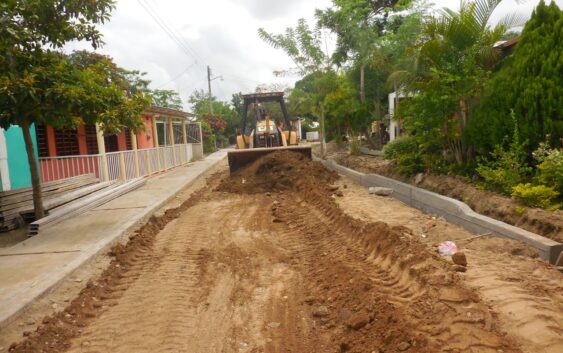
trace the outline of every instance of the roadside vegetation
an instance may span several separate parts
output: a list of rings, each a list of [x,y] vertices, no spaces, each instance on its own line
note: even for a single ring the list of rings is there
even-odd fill
[[[526,23],[511,13],[493,24],[491,19],[501,0],[462,1],[459,11],[444,9],[437,12],[422,1],[370,1],[334,0],[332,8],[316,11],[316,24],[310,25],[301,19],[296,26],[278,35],[259,28],[260,37],[274,47],[283,50],[296,65],[280,74],[297,74],[301,77],[289,94],[290,106],[296,107],[292,113],[318,121],[326,139],[339,143],[346,139],[350,140],[351,153],[358,153],[359,140],[374,149],[382,149],[381,130],[373,132],[373,125],[381,126],[388,117],[388,93],[400,92],[392,119],[397,123],[401,137],[383,147],[385,158],[394,160],[395,171],[407,175],[423,173],[466,175],[480,187],[514,197],[525,206],[554,210],[560,208],[563,200],[563,156],[561,150],[563,131],[563,60],[563,44],[559,39],[563,23],[563,11],[554,3],[540,2]],[[326,54],[326,32],[336,38],[336,47],[333,55]],[[498,46],[506,39],[517,44],[507,47]]]

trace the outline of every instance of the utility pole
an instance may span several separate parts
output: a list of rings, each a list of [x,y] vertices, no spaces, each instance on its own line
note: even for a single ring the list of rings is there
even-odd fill
[[[208,87],[208,94],[209,110],[209,114],[212,115],[213,113],[212,102],[211,83],[211,70],[208,64],[207,69]]]

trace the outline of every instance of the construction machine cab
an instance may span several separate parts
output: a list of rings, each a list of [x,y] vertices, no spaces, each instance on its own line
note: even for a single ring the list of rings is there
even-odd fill
[[[231,172],[263,155],[279,149],[287,149],[299,152],[311,159],[311,148],[308,146],[298,146],[297,132],[291,123],[285,102],[283,92],[268,92],[266,93],[257,93],[242,95],[243,101],[243,112],[241,118],[241,125],[237,132],[236,151],[229,151],[228,156],[229,164]],[[265,110],[263,104],[270,102],[276,102],[280,104],[282,118],[280,122],[276,123]],[[248,113],[251,105],[254,113],[252,118],[248,118]]]
[[[275,147],[297,145],[297,132],[292,128],[284,98],[284,92],[268,92],[266,93],[257,93],[242,95],[243,101],[243,113],[241,117],[241,127],[237,133],[237,149],[245,149],[263,147]],[[276,102],[280,104],[283,121],[278,126],[265,109],[262,104],[269,102]],[[249,119],[248,116],[249,107],[252,107],[254,113],[253,118]]]

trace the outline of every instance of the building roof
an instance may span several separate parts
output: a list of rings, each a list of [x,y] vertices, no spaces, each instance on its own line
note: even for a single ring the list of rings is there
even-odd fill
[[[158,115],[175,117],[182,118],[186,118],[195,117],[195,114],[178,110],[170,108],[152,106],[145,110],[145,113],[150,114]]]
[[[520,36],[516,36],[508,40],[495,45],[495,49],[496,48],[503,50],[512,47],[518,43],[520,39]]]

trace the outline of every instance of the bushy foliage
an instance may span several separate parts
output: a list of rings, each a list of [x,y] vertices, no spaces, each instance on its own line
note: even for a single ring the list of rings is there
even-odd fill
[[[526,154],[523,147],[524,145],[520,142],[519,131],[514,113],[511,114],[514,126],[512,139],[507,150],[502,144],[495,146],[494,150],[490,154],[492,158],[491,160],[482,159],[475,171],[484,179],[486,187],[493,190],[498,190],[508,194],[512,193],[512,188],[525,180],[530,173],[532,169],[526,164],[525,160]]]
[[[390,142],[383,148],[384,158],[389,160],[393,159],[397,159],[401,156],[411,154],[417,154],[419,151],[418,144],[415,138],[410,136],[406,136],[394,140]]]
[[[407,154],[399,155],[396,160],[396,171],[404,175],[411,176],[424,171],[425,169],[424,162],[420,153],[408,153]]]
[[[534,185],[530,183],[523,184],[518,184],[512,188],[512,196],[528,206],[533,207],[538,207],[546,209],[559,208],[561,205],[553,205],[553,201],[559,194],[553,187],[549,187],[544,185]]]
[[[560,194],[563,192],[563,153],[560,149],[550,148],[549,143],[543,141],[533,154],[534,158],[538,161],[536,179],[538,183],[551,186]]]
[[[500,69],[485,87],[480,103],[470,127],[472,143],[482,151],[492,148],[512,127],[508,114],[513,109],[516,113],[522,137],[529,142],[529,153],[550,133],[550,143],[555,146],[561,146],[560,138],[563,134],[563,74],[563,63],[561,59],[563,51],[563,42],[560,37],[563,29],[563,12],[553,1],[549,6],[542,0],[535,9],[530,19],[526,24],[514,51],[502,64]]]

